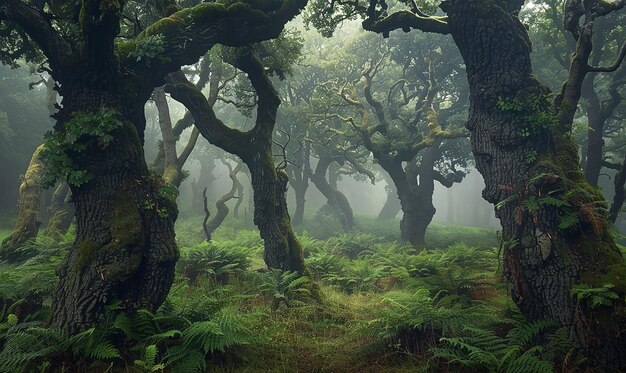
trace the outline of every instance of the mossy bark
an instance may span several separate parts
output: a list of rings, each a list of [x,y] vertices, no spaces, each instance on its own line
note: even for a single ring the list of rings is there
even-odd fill
[[[42,191],[42,181],[44,170],[44,164],[42,155],[45,150],[44,145],[40,145],[34,152],[28,167],[19,188],[18,214],[15,225],[10,235],[3,240],[0,249],[0,259],[10,262],[14,262],[20,260],[21,256],[19,248],[32,239],[36,238],[41,222],[39,215],[41,195]]]
[[[491,203],[500,204],[496,214],[502,224],[506,250],[504,254],[505,273],[512,286],[512,298],[529,320],[554,319],[569,327],[571,339],[593,368],[626,366],[626,337],[623,332],[626,327],[626,288],[624,260],[609,233],[609,225],[601,207],[605,202],[600,192],[587,183],[580,169],[577,148],[564,124],[571,121],[574,109],[557,102],[557,113],[547,98],[548,90],[533,78],[530,60],[531,44],[525,28],[516,16],[522,3],[493,0],[474,1],[448,0],[440,6],[449,15],[449,29],[465,61],[470,88],[470,114],[467,126],[471,133],[472,150],[476,158],[476,166],[487,184],[482,195]],[[579,283],[594,287],[612,284],[619,297],[609,306],[593,307],[589,304],[576,302],[569,292]],[[569,97],[580,96],[580,83],[564,92],[565,102],[570,102]],[[546,195],[566,203],[556,205],[547,200]],[[574,218],[574,223],[567,225],[565,220]]]
[[[69,333],[76,333],[91,327],[101,320],[107,304],[120,300],[122,311],[131,312],[139,308],[146,308],[153,311],[164,301],[174,277],[174,268],[178,253],[174,237],[174,224],[177,214],[175,200],[160,191],[167,186],[161,178],[154,178],[149,175],[137,127],[142,127],[143,115],[143,103],[105,91],[65,86],[63,90],[64,105],[58,116],[57,130],[62,131],[64,122],[70,118],[70,113],[96,111],[115,103],[114,109],[119,112],[120,127],[112,132],[113,140],[105,146],[96,139],[86,137],[77,139],[87,146],[84,151],[70,155],[76,168],[86,171],[92,178],[84,184],[70,186],[75,201],[77,230],[75,245],[57,269],[60,280],[53,294],[51,325]]]

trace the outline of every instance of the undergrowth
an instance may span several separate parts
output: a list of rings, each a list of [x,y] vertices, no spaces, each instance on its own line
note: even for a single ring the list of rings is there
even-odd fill
[[[542,324],[525,323],[510,300],[500,274],[494,238],[487,238],[487,230],[469,229],[447,226],[434,226],[429,233],[430,248],[420,251],[396,241],[396,228],[364,219],[358,219],[359,229],[349,233],[335,232],[328,237],[319,236],[314,229],[303,230],[299,236],[311,277],[265,268],[262,258],[263,243],[256,230],[246,228],[244,223],[231,220],[215,232],[213,242],[203,242],[197,218],[177,223],[177,236],[181,252],[174,283],[167,299],[155,314],[142,309],[133,314],[119,313],[119,304],[112,302],[102,324],[77,335],[67,336],[47,326],[50,310],[50,296],[56,283],[55,268],[71,244],[71,236],[58,243],[39,239],[29,246],[29,259],[17,266],[2,265],[0,269],[0,372],[56,371],[189,372],[214,371],[408,372],[425,371],[508,371],[531,372],[563,367],[569,350],[563,332],[547,320]]]

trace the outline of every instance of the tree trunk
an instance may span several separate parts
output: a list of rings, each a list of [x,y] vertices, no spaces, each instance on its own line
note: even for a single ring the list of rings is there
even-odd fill
[[[588,102],[587,113],[588,118],[587,145],[585,152],[586,159],[585,163],[584,172],[585,177],[590,184],[596,186],[598,185],[598,181],[602,166],[604,141],[604,127],[605,123],[608,118],[602,111],[600,100],[593,88],[594,81],[593,76],[590,76],[584,81],[582,91]]]
[[[270,144],[256,144],[262,148],[249,159],[244,159],[251,173],[251,178],[254,196],[254,220],[264,241],[264,260],[268,267],[300,272],[305,272],[304,260],[301,246],[292,229],[286,201],[288,178],[284,171],[275,169]]]
[[[69,202],[68,200],[71,195],[68,184],[65,182],[61,182],[55,190],[52,199],[51,205],[49,209],[50,212],[50,216],[46,230],[45,235],[52,238],[57,239],[66,234],[74,217],[74,213],[73,203]]]
[[[397,191],[393,191],[387,195],[387,198],[385,203],[381,209],[377,217],[377,220],[390,220],[395,218],[401,210],[401,205],[400,201],[397,196]]]
[[[113,103],[133,103],[128,97],[117,97],[109,93],[66,86],[62,89],[64,107],[58,115],[60,131],[75,112],[96,113],[106,107],[117,110],[120,126],[112,131],[113,140],[105,145],[96,139],[83,136],[79,140],[87,146],[82,152],[69,154],[76,169],[85,170],[92,178],[82,185],[70,185],[75,202],[77,231],[75,245],[58,269],[60,281],[53,295],[51,324],[67,333],[76,333],[92,327],[102,318],[106,305],[120,300],[123,312],[131,312],[141,307],[155,311],[165,299],[174,278],[174,268],[178,253],[174,237],[174,222],[176,218],[176,188],[149,176],[137,127],[143,129],[143,103],[132,106],[109,106]]]
[[[626,185],[626,156],[622,163],[621,168],[614,177],[614,189],[615,193],[609,211],[609,220],[613,223],[615,223],[624,203],[626,196],[625,183]]]
[[[236,192],[242,187],[237,177],[237,174],[241,168],[241,164],[238,164],[235,169],[231,169],[231,165],[227,164],[229,171],[229,176],[232,181],[232,186],[230,190],[219,198],[216,202],[216,213],[214,217],[209,220],[210,213],[208,209],[206,193],[207,188],[204,189],[203,194],[203,204],[205,213],[205,217],[203,222],[203,226],[207,241],[211,241],[212,234],[223,222],[229,213],[229,209],[226,202],[235,197]]]
[[[295,195],[296,207],[293,219],[292,217],[292,222],[294,226],[302,225],[304,221],[304,215],[306,199],[306,193],[308,188],[308,184],[302,183],[297,186],[292,184]]]
[[[450,30],[465,61],[470,87],[470,115],[467,127],[471,133],[471,142],[477,168],[484,178],[486,186],[482,194],[488,202],[499,205],[497,215],[502,224],[506,250],[504,254],[505,273],[512,285],[513,299],[529,320],[554,319],[569,327],[572,341],[581,347],[592,367],[623,367],[626,363],[626,346],[623,331],[626,325],[626,309],[624,303],[626,285],[624,260],[609,234],[606,219],[600,208],[604,198],[586,182],[579,167],[578,150],[563,122],[570,122],[575,107],[563,106],[557,101],[557,115],[548,99],[548,90],[533,78],[530,61],[530,42],[525,28],[515,15],[522,3],[506,3],[494,0],[479,1],[448,0],[440,6],[448,14]],[[618,297],[610,306],[593,307],[588,301],[575,302],[570,292],[579,284],[599,289],[605,284],[611,284]],[[579,86],[571,86],[562,94],[566,101],[576,96]],[[545,200],[547,195],[565,202],[566,206],[557,207]],[[577,50],[574,59],[582,52]]]
[[[236,190],[236,194],[241,197],[239,198],[238,198],[233,210],[233,215],[236,219],[240,217],[239,211],[243,200],[244,187],[239,182]]]
[[[42,155],[45,151],[44,145],[40,145],[35,151],[30,162],[19,188],[19,194],[18,215],[15,225],[11,234],[3,240],[0,250],[0,259],[10,262],[14,262],[20,260],[21,255],[18,249],[23,245],[32,239],[36,238],[41,221],[39,215],[40,205],[40,201],[42,190],[42,179],[44,171],[44,166]]]
[[[404,170],[401,163],[388,163],[384,162],[380,164],[389,174],[395,185],[403,214],[400,224],[401,239],[405,242],[408,242],[417,248],[421,248],[425,247],[425,235],[427,227],[431,222],[436,211],[432,203],[432,194],[434,190],[434,183],[432,166],[434,162],[428,162],[432,159],[432,147],[424,151],[422,162],[423,164],[418,165],[415,159],[409,162]],[[419,175],[419,186],[417,181],[418,173]],[[427,169],[430,165],[430,171]]]
[[[311,179],[316,187],[326,198],[329,205],[336,208],[340,214],[339,218],[342,226],[345,231],[350,231],[353,229],[354,225],[353,213],[350,205],[345,195],[331,185],[326,178],[327,170],[333,161],[331,157],[322,155],[319,160],[315,170],[311,176]]]

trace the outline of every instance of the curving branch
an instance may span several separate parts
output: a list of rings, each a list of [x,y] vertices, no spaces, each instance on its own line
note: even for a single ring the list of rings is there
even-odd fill
[[[395,12],[385,17],[373,19],[368,17],[362,24],[363,28],[366,30],[382,34],[384,37],[388,37],[390,32],[401,28],[404,32],[408,32],[412,29],[416,29],[425,32],[429,32],[443,34],[449,34],[450,32],[446,17],[434,16],[426,16],[414,13],[410,11],[403,10]]]
[[[66,65],[67,60],[72,52],[72,47],[70,43],[62,37],[56,29],[52,25],[48,17],[41,11],[20,0],[0,0],[0,21],[5,20],[13,22],[26,32],[29,38],[35,42],[46,56],[53,69]]]
[[[221,225],[229,213],[229,208],[225,203],[234,198],[240,199],[243,195],[242,193],[238,196],[235,195],[237,191],[243,188],[237,177],[237,175],[240,171],[242,167],[242,163],[238,163],[234,170],[230,164],[230,163],[222,160],[229,170],[229,176],[232,181],[232,186],[230,190],[219,198],[216,202],[216,207],[217,211],[215,216],[209,220],[210,214],[207,204],[207,199],[206,194],[207,188],[205,187],[203,191],[203,199],[205,215],[203,222],[203,229],[205,233],[207,241],[211,241],[213,232]]]
[[[146,38],[157,37],[162,41],[163,52],[159,53],[159,59],[166,63],[158,64],[151,64],[149,59],[134,60],[128,53],[119,53],[125,64],[133,67],[135,71],[149,81],[159,80],[167,74],[178,70],[183,66],[193,64],[212,47],[217,44],[235,47],[245,46],[257,42],[278,37],[287,22],[297,15],[306,4],[307,0],[286,0],[270,4],[262,3],[256,5],[246,2],[235,2],[230,4],[208,3],[204,2],[193,7],[179,10],[149,26],[134,39],[122,42],[118,45],[118,51],[131,52]]]
[[[597,66],[589,66],[588,69],[589,72],[613,72],[617,70],[621,65],[626,55],[626,43],[625,41],[622,45],[617,57],[616,58],[615,62],[610,66],[605,67]]]

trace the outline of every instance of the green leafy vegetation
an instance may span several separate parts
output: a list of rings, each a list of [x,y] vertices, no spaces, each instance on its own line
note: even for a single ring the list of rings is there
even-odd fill
[[[420,251],[387,239],[398,228],[394,224],[382,235],[357,231],[350,233],[336,232],[327,239],[320,239],[305,231],[301,236],[311,277],[292,272],[262,268],[262,242],[255,231],[242,229],[238,220],[232,219],[216,231],[214,241],[204,242],[193,233],[178,234],[180,242],[198,242],[181,250],[181,258],[177,264],[177,277],[167,300],[155,313],[143,309],[131,314],[116,312],[120,302],[109,304],[103,323],[71,337],[46,327],[49,299],[55,283],[54,269],[71,241],[71,235],[59,244],[39,238],[31,248],[31,258],[19,266],[4,266],[0,275],[0,297],[4,311],[0,325],[0,369],[17,372],[45,369],[63,364],[68,368],[147,372],[254,371],[272,366],[272,371],[292,371],[303,368],[325,371],[417,371],[446,369],[530,372],[562,365],[567,349],[567,338],[549,322],[529,324],[523,320],[509,299],[499,274],[496,248],[475,247],[462,243]],[[435,226],[430,236],[434,242],[443,242],[456,235],[470,242],[478,242],[487,231],[460,227]],[[179,222],[179,232],[193,232],[194,219]]]

